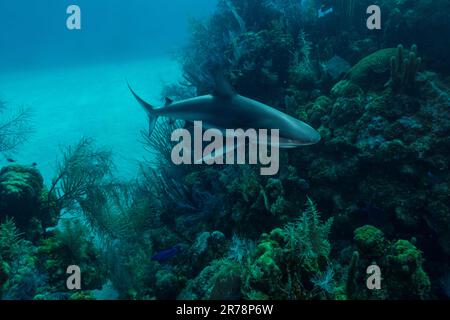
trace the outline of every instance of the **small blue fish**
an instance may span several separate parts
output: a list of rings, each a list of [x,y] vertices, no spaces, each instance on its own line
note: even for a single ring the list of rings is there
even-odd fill
[[[164,262],[174,257],[179,253],[182,251],[182,247],[179,245],[175,245],[174,247],[164,250],[158,252],[153,256],[152,256],[151,260],[160,262]]]
[[[322,18],[325,17],[330,14],[334,12],[334,11],[333,7],[329,7],[327,10],[326,6],[322,6],[318,11],[318,18]]]
[[[433,172],[428,171],[427,174],[427,176],[432,187],[439,184],[443,182],[441,178],[432,173]]]

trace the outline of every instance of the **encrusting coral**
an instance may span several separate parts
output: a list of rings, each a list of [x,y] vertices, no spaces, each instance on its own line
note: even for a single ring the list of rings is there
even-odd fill
[[[367,225],[355,230],[354,235],[354,239],[357,250],[353,254],[348,269],[346,289],[349,298],[407,299],[425,299],[429,298],[431,289],[429,275],[423,270],[424,259],[421,251],[409,241],[405,240],[390,241],[385,238],[381,230],[371,225]],[[382,271],[382,289],[378,291],[371,291],[361,285],[366,275],[366,268],[370,265],[378,265]]]

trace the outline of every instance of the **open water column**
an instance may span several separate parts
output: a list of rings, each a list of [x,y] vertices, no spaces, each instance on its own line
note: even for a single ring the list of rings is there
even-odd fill
[[[126,85],[129,80],[143,96],[157,105],[161,105],[160,96],[164,84],[180,81],[181,71],[175,55],[185,45],[188,35],[189,19],[206,17],[215,8],[215,1],[205,0],[186,1],[182,0],[162,1],[131,0],[127,1],[115,0],[102,1],[77,0],[65,1],[43,0],[38,1],[16,0],[0,2],[0,20],[5,27],[0,29],[0,99],[13,108],[30,108],[33,130],[28,141],[14,153],[0,158],[0,166],[6,165],[8,159],[27,164],[35,163],[48,183],[54,173],[54,163],[62,147],[75,143],[83,136],[94,138],[98,144],[109,148],[115,153],[115,162],[120,175],[128,179],[136,174],[137,164],[146,154],[140,142],[140,132],[148,126],[145,114],[137,106]],[[81,30],[68,28],[71,5],[76,5],[80,11]]]

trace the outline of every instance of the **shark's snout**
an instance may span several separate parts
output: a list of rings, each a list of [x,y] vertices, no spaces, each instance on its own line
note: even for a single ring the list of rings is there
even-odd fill
[[[280,145],[285,148],[296,148],[296,147],[312,145],[316,144],[320,142],[321,138],[320,134],[314,129],[309,127],[308,132],[302,132],[302,134],[294,138],[288,138],[280,137]]]
[[[321,140],[321,136],[319,132],[317,130],[313,129],[312,128],[312,132],[310,136],[310,143],[313,144],[319,143]]]
[[[319,143],[321,139],[321,136],[317,130],[306,124],[302,123],[301,130],[300,127],[297,133],[299,135],[294,139],[295,141],[298,145],[311,145]]]
[[[280,130],[280,135],[291,144],[295,146],[303,146],[312,145],[317,143],[321,141],[321,136],[318,131],[306,123],[294,118],[289,117],[285,123],[284,128]]]

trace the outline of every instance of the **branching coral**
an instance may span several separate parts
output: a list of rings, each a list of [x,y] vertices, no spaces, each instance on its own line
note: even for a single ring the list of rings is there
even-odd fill
[[[138,186],[116,181],[112,173],[113,165],[111,152],[95,147],[92,139],[83,138],[76,146],[67,148],[64,153],[63,160],[57,164],[57,176],[53,179],[48,198],[53,195],[58,206],[72,213],[81,212],[88,225],[101,236],[113,239],[135,237],[139,238],[149,225],[156,223],[157,216],[152,209],[151,202],[145,198]]]
[[[175,130],[183,128],[185,125],[184,121],[176,121],[162,120],[157,123],[151,135],[146,132],[142,131],[141,134],[144,148],[148,151],[151,156],[151,159],[149,159],[147,165],[154,167],[166,167],[173,166],[173,162],[171,158],[172,150],[176,143],[176,142],[171,141],[172,134]]]
[[[65,149],[63,153],[63,158],[57,165],[57,172],[52,182],[49,192],[49,196],[55,194],[57,202],[61,208],[72,209],[82,202],[97,189],[105,183],[105,179],[110,175],[113,166],[111,152],[104,150],[95,148],[93,139],[83,138],[74,146],[70,146]]]
[[[334,294],[334,271],[329,263],[330,247],[328,236],[332,222],[332,218],[323,223],[314,203],[308,198],[307,207],[302,216],[297,222],[286,225],[284,229],[275,229],[268,235],[263,235],[262,241],[258,245],[254,255],[248,262],[245,273],[245,284],[244,291],[249,298],[296,299],[329,296]]]
[[[406,52],[406,57],[405,54],[404,46],[400,45],[397,48],[397,52],[396,56],[392,57],[390,63],[391,74],[391,78],[389,83],[394,90],[398,90],[402,89],[402,88],[408,92],[410,92],[416,88],[416,80],[417,74],[421,67],[422,62],[422,58],[417,56],[417,46],[415,45],[412,46],[410,52]]]
[[[332,267],[330,265],[326,270],[326,271],[321,274],[320,273],[315,275],[311,280],[311,281],[315,286],[317,288],[315,288],[318,292],[322,292],[326,294],[333,295],[335,292],[336,288],[334,277],[335,277],[335,273]]]
[[[308,198],[307,203],[307,208],[303,211],[302,215],[297,222],[286,225],[285,231],[287,246],[289,249],[289,254],[299,257],[303,260],[303,263],[313,270],[319,268],[328,258],[331,248],[328,239],[329,232],[333,222],[332,218],[328,219],[325,223],[321,222],[320,214],[312,200]]]
[[[8,152],[15,151],[17,147],[27,141],[29,135],[33,132],[31,124],[31,109],[27,108],[22,108],[14,112],[10,111],[6,106],[6,103],[0,100],[0,152]]]
[[[254,250],[255,250],[256,246],[255,242],[251,240],[247,239],[243,239],[239,238],[236,234],[234,234],[229,248],[229,259],[230,259],[239,263],[245,263],[247,259]]]
[[[22,235],[18,229],[13,219],[6,219],[0,226],[0,258],[5,259],[9,259],[15,255],[19,254],[21,249],[24,244],[24,240],[22,239]]]
[[[60,228],[51,236],[42,240],[37,250],[37,253],[41,268],[48,276],[48,291],[52,292],[59,291],[65,291],[67,276],[66,270],[69,265],[78,265],[82,271],[81,285],[83,290],[87,290],[100,289],[106,281],[107,272],[101,258],[101,251],[93,244],[93,236],[90,236],[88,228],[78,219],[71,219],[69,220],[64,220]]]
[[[292,66],[290,70],[290,76],[291,82],[295,85],[304,86],[313,84],[317,77],[317,74],[314,68],[312,61],[312,44],[309,40],[308,42],[306,33],[302,30],[299,35],[298,40],[298,49],[294,51],[293,56]]]
[[[80,207],[84,218],[93,231],[97,232],[101,239],[107,241],[113,241],[117,239],[127,241],[134,241],[140,239],[149,228],[159,225],[159,214],[153,206],[152,201],[141,194],[134,186],[123,183],[111,183],[100,188],[90,191],[85,199],[80,201]]]
[[[32,299],[39,287],[43,285],[44,281],[44,277],[36,267],[36,260],[34,256],[34,249],[30,242],[23,239],[21,234],[12,219],[7,219],[0,227],[0,299]]]

